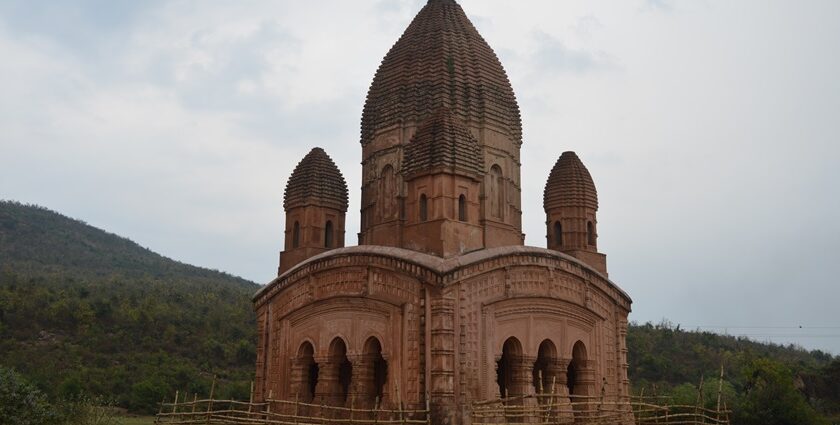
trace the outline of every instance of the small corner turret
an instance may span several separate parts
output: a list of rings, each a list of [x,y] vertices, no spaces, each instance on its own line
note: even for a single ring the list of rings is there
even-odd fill
[[[573,256],[607,276],[606,255],[597,251],[597,217],[598,203],[597,192],[590,173],[575,153],[570,151],[562,154],[551,171],[544,192],[544,209],[546,213],[547,236],[547,248]]]
[[[299,263],[320,253],[344,246],[345,217],[348,206],[348,191],[346,183],[339,169],[322,148],[313,148],[298,164],[289,179],[285,190],[284,207],[286,218],[284,250],[280,253],[279,276]]]

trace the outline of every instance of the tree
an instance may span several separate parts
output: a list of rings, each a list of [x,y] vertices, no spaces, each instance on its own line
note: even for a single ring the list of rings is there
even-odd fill
[[[736,410],[734,423],[746,425],[816,425],[829,424],[826,420],[819,417],[815,410],[808,404],[803,394],[796,389],[791,371],[782,364],[769,359],[757,359],[744,369],[745,393],[740,408]]]
[[[13,370],[0,367],[0,424],[35,425],[49,424],[57,421],[57,415],[47,401],[46,396]]]

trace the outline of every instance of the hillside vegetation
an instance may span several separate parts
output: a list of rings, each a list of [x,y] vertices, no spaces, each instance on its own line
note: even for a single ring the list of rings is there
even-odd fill
[[[111,397],[116,404],[136,412],[152,412],[165,394],[171,397],[176,389],[207,394],[214,374],[219,374],[219,394],[247,398],[255,364],[256,325],[250,297],[258,289],[255,284],[228,274],[187,265],[165,258],[128,240],[43,208],[10,202],[0,202],[0,365],[16,369],[52,398],[71,397],[84,393]]]
[[[694,404],[698,400],[700,383],[703,383],[702,397],[708,408],[716,408],[719,389],[723,405],[734,410],[734,424],[798,424],[827,423],[824,418],[832,418],[835,424],[840,417],[840,359],[820,351],[808,351],[800,347],[761,343],[745,339],[705,332],[684,331],[666,322],[659,324],[630,325],[627,340],[630,367],[629,376],[635,394],[643,392],[648,395],[672,395],[678,403]],[[721,366],[724,377],[720,383]]]
[[[256,327],[250,298],[257,288],[255,284],[223,273],[191,266],[162,257],[125,239],[43,208],[0,201],[0,368],[14,368],[52,400],[71,399],[80,396],[104,396],[135,413],[156,411],[156,403],[178,390],[207,395],[214,374],[220,378],[217,395],[247,400],[255,362]],[[627,336],[631,380],[635,393],[673,395],[675,400],[693,404],[697,399],[699,381],[703,376],[705,402],[712,408],[716,405],[720,367],[724,365],[723,402],[735,411],[736,424],[828,423],[821,416],[830,417],[840,410],[840,360],[828,354],[789,346],[773,345],[709,333],[687,332],[666,323],[631,325]]]

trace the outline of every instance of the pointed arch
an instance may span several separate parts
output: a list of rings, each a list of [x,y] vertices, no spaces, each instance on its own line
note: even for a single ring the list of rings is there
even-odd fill
[[[336,386],[331,394],[333,401],[341,405],[346,403],[350,387],[352,375],[352,365],[347,356],[347,345],[341,337],[335,337],[330,345],[329,350],[330,363],[334,369]]]
[[[538,355],[533,367],[533,384],[537,393],[554,393],[555,389],[551,388],[553,384],[556,385],[554,379],[552,367],[558,360],[557,350],[555,345],[550,339],[546,339],[540,343],[538,350]]]
[[[327,248],[332,248],[334,243],[334,230],[332,221],[328,220],[325,226],[325,231],[324,246]]]
[[[582,341],[578,341],[573,345],[572,355],[572,359],[569,364],[567,370],[567,384],[570,396],[574,396],[585,395],[581,381],[582,370],[587,366],[587,350],[585,345]]]
[[[559,221],[555,221],[554,224],[553,229],[554,241],[554,245],[559,248],[563,245],[563,232],[562,225]]]
[[[461,194],[458,199],[458,217],[459,221],[467,221],[467,215],[466,196],[463,194]]]
[[[419,201],[419,218],[420,222],[428,220],[428,199],[425,194],[421,194]]]
[[[316,389],[319,376],[319,366],[314,359],[314,347],[309,341],[305,341],[300,345],[294,364],[295,369],[294,374],[298,376],[297,385],[297,395],[301,401],[308,403],[313,400]]]
[[[497,381],[499,388],[501,398],[513,397],[521,395],[523,389],[517,388],[516,376],[518,364],[522,355],[522,346],[519,340],[515,337],[509,337],[503,344],[501,357],[497,362]]]
[[[298,248],[300,245],[300,223],[296,220],[293,225],[292,236],[292,248]]]
[[[592,221],[588,221],[587,224],[587,241],[588,245],[592,246],[596,246],[597,238],[596,239],[595,227]]]
[[[368,396],[373,402],[376,398],[381,402],[384,397],[386,384],[388,377],[388,365],[382,354],[382,348],[381,344],[377,338],[372,336],[366,342],[364,348],[364,355],[368,357],[368,361],[372,362],[371,367],[373,368],[372,379],[370,383]]]

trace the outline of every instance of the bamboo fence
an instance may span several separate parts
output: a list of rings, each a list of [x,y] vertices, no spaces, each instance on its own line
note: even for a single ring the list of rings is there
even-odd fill
[[[190,402],[186,396],[182,398],[180,392],[176,392],[173,402],[162,402],[155,420],[155,425],[349,425],[369,424],[374,425],[431,425],[428,404],[425,409],[406,409],[401,401],[397,403],[398,408],[382,408],[377,397],[373,408],[356,408],[353,400],[347,400],[351,407],[342,407],[274,399],[271,393],[265,401],[259,402],[254,401],[252,384],[250,401],[220,400],[212,398],[216,387],[214,378],[209,399],[199,399],[195,393]]]
[[[539,394],[470,403],[470,425],[573,425],[729,425],[730,412],[721,401],[719,385],[716,410],[705,408],[700,382],[696,405],[673,404],[670,397],[651,395],[646,397],[643,390],[639,396],[607,397],[603,386],[600,396],[569,396],[555,393],[553,382],[551,391],[545,392],[542,387]],[[255,403],[252,388],[250,401],[217,400],[212,397],[216,387],[214,379],[209,398],[201,399],[194,393],[191,399],[177,391],[172,402],[162,402],[154,424],[161,425],[428,425],[432,425],[428,400],[424,409],[406,409],[401,401],[396,402],[397,408],[383,408],[377,399],[373,408],[356,408],[353,400],[348,400],[350,408],[274,399],[270,393],[265,401]]]

